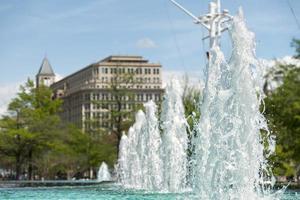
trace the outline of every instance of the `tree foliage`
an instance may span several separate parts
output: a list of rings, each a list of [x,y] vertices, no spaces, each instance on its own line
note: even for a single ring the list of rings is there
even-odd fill
[[[91,167],[95,170],[99,167],[102,161],[105,161],[112,166],[115,159],[115,148],[104,135],[97,134],[95,135],[86,134],[72,125],[63,123],[60,119],[59,114],[62,100],[52,98],[52,92],[50,88],[42,85],[35,89],[33,81],[29,80],[22,86],[16,98],[12,99],[8,107],[8,115],[2,117],[0,121],[0,168],[12,169],[15,173],[15,179],[20,179],[21,175],[27,174],[27,179],[33,179],[35,174],[36,175],[50,179],[59,178],[70,178],[79,173],[81,178]]]
[[[60,100],[52,100],[52,91],[44,86],[35,89],[33,81],[28,80],[26,84],[20,87],[20,91],[17,96],[17,97],[12,100],[8,107],[9,115],[4,117],[1,123],[1,133],[0,152],[6,156],[15,157],[15,161],[16,179],[19,179],[22,167],[27,161],[28,165],[28,174],[30,180],[32,177],[33,157],[49,148],[52,142],[51,138],[55,138],[56,134],[55,130],[59,123],[59,117],[55,114],[58,112],[61,102]]]
[[[291,46],[295,48],[296,50],[296,55],[294,57],[298,59],[300,59],[300,40],[298,39],[293,39]]]
[[[296,173],[296,169],[300,163],[300,86],[300,68],[293,68],[289,70],[284,71],[283,84],[280,86],[267,97],[265,101],[266,105],[266,113],[273,132],[276,136],[276,143],[277,141],[276,149],[275,164],[276,168],[275,172],[280,175],[292,175]]]
[[[270,91],[265,101],[266,113],[270,128],[276,137],[276,153],[273,157],[275,175],[286,176],[295,176],[300,174],[300,103],[300,69],[295,66],[289,65],[287,66],[280,66],[278,69],[280,72],[282,79],[280,84],[274,91]],[[300,52],[300,44],[299,40],[293,40],[293,44],[296,49],[296,58],[299,58]]]
[[[111,140],[115,141],[115,144],[117,155],[119,151],[119,145],[121,140],[122,134],[127,132],[130,127],[134,122],[134,116],[137,110],[143,107],[137,103],[135,99],[136,93],[132,89],[140,82],[136,79],[134,71],[130,72],[125,72],[125,68],[119,66],[113,69],[112,76],[107,91],[109,95],[104,99],[92,102],[96,104],[102,105],[102,108],[106,108],[107,112],[107,118],[102,120],[107,125],[99,132],[111,133],[114,137],[111,138]]]

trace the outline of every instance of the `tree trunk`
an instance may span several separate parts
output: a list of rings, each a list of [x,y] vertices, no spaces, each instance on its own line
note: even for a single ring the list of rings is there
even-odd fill
[[[117,123],[117,128],[116,132],[117,136],[117,157],[119,157],[119,148],[122,136],[122,132],[121,128],[122,118],[121,116],[118,116]],[[119,102],[118,105],[118,111],[120,114],[121,110],[121,102]]]
[[[72,171],[71,170],[67,170],[67,180],[72,180]]]
[[[93,179],[94,178],[93,173],[93,169],[94,168],[90,167],[90,179]]]
[[[15,170],[16,174],[15,179],[18,180],[20,179],[21,169],[21,161],[20,154],[17,154],[16,157],[16,161],[15,165],[16,163]]]
[[[296,180],[299,185],[300,183],[300,178],[299,180],[300,175],[299,177],[300,168],[300,164],[298,164],[296,170],[295,175],[296,173]]]
[[[28,154],[28,162],[29,160],[28,164],[29,162],[28,167],[28,180],[33,180],[33,175],[32,171],[33,173],[32,158],[32,150],[30,150]]]
[[[122,136],[122,134],[118,132],[116,133],[117,137],[117,159],[119,156],[119,152],[120,144]]]

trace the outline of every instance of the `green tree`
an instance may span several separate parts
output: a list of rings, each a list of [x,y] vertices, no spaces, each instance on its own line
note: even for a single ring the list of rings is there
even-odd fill
[[[87,141],[87,135],[83,134],[79,129],[72,125],[62,125],[56,128],[56,133],[57,137],[50,139],[52,140],[49,144],[49,148],[44,149],[41,153],[36,155],[34,161],[35,165],[37,169],[37,173],[42,177],[49,179],[55,179],[58,172],[61,176],[57,178],[64,178],[71,179],[74,175],[78,171],[82,170],[84,165],[86,162],[85,149],[85,145]]]
[[[271,158],[274,163],[274,174],[280,176],[294,176],[299,175],[300,169],[300,97],[300,90],[299,86],[300,82],[300,69],[292,65],[285,66],[280,66],[273,69],[269,74],[276,79],[270,81],[277,81],[279,87],[267,91],[267,98],[265,99],[266,115],[271,130],[276,137],[276,154]],[[300,40],[293,39],[292,46],[296,48],[296,53],[295,58],[300,58]],[[265,87],[267,89],[267,82]]]
[[[89,167],[90,171],[90,173],[98,170],[100,165],[102,162],[106,162],[110,167],[114,167],[115,162],[117,159],[117,152],[114,140],[113,141],[113,136],[106,133],[102,134],[97,135],[99,136],[90,137],[92,136],[88,137],[88,145],[86,153],[87,157],[87,167]],[[92,174],[90,174],[90,178],[93,178]]]
[[[8,157],[15,157],[15,163],[16,179],[19,179],[21,169],[25,162],[28,163],[28,174],[30,180],[32,178],[33,162],[33,158],[51,146],[51,144],[57,136],[57,129],[60,123],[57,113],[59,110],[61,104],[61,100],[52,100],[52,92],[49,87],[42,86],[35,89],[33,81],[28,80],[25,85],[20,87],[20,91],[17,96],[17,97],[12,100],[8,107],[9,115],[4,117],[1,121],[1,132],[0,153]]]
[[[190,83],[187,74],[184,78],[183,89],[184,93],[183,94],[183,103],[185,111],[185,117],[187,120],[188,126],[187,130],[188,136],[188,149],[187,153],[189,162],[191,162],[192,156],[194,152],[194,147],[192,143],[192,139],[196,136],[195,126],[199,121],[201,113],[200,112],[200,107],[202,99],[201,90],[201,89]],[[190,164],[189,167],[191,167]],[[188,169],[191,170],[191,168]]]
[[[195,122],[197,122],[200,118],[200,107],[202,99],[201,90],[195,86],[190,84],[187,74],[184,78],[183,89],[184,93],[183,94],[183,101],[185,112],[185,116],[187,120],[189,127],[190,131],[194,129]]]
[[[26,148],[27,140],[31,138],[33,136],[24,129],[20,128],[17,128],[14,121],[13,123],[11,119],[5,118],[1,123],[1,130],[0,135],[1,139],[0,142],[0,146],[1,162],[12,159],[15,166],[16,179],[18,180],[20,176],[23,164],[24,164],[26,160],[25,159],[27,155],[27,150]],[[14,128],[10,127],[12,126],[16,126]]]
[[[294,57],[298,59],[300,59],[300,40],[298,39],[293,39],[291,46],[295,48],[296,50],[296,55]]]
[[[276,154],[274,158],[275,164],[275,173],[278,175],[284,175],[289,176],[299,174],[300,166],[300,86],[300,68],[291,68],[291,69],[284,71],[283,84],[280,86],[267,97],[265,101],[266,107],[266,115],[273,133],[276,135]]]
[[[31,80],[28,80],[25,85],[20,87],[20,91],[17,96],[11,102],[8,107],[9,115],[3,117],[0,121],[0,157],[1,155],[0,165],[7,167],[12,164],[15,164],[16,179],[18,180],[23,171],[27,171],[28,179],[32,179],[34,173],[47,179],[60,178],[71,178],[80,173],[79,177],[90,169],[96,170],[103,161],[107,162],[111,167],[116,159],[116,148],[113,139],[108,135],[96,130],[92,130],[84,133],[73,125],[61,122],[59,115],[60,107],[62,100],[52,98],[52,93],[51,89],[42,85],[36,88]]]

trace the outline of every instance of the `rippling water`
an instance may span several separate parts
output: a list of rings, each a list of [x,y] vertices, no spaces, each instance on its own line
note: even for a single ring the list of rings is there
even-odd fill
[[[189,200],[198,199],[194,194],[188,193],[175,194],[173,193],[154,193],[139,191],[125,190],[118,186],[110,184],[105,185],[92,186],[72,187],[54,187],[48,188],[44,187],[38,188],[4,188],[0,189],[0,199],[3,200],[70,200],[122,200],[122,199],[129,200],[174,200]],[[288,191],[283,195],[282,200],[293,200],[300,199],[300,190],[298,191]]]

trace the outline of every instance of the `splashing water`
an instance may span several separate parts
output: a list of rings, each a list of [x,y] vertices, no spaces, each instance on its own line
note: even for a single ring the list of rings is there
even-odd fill
[[[142,131],[144,135],[143,139],[144,145],[141,145],[142,152],[144,152],[144,155],[142,155],[142,162],[144,166],[142,167],[143,171],[143,177],[144,183],[143,181],[144,188],[148,188],[151,190],[161,190],[163,178],[162,177],[162,166],[163,168],[160,151],[161,145],[161,140],[158,120],[156,116],[157,107],[152,100],[144,105],[146,110],[146,117],[145,126],[143,126]]]
[[[125,186],[128,185],[129,176],[128,169],[129,171],[128,162],[131,160],[129,159],[128,158],[128,146],[129,148],[128,142],[128,138],[124,133],[123,135],[120,142],[119,149],[119,156],[118,160],[117,173],[118,179],[121,184]]]
[[[119,171],[118,169],[119,177],[119,181],[126,187],[138,189],[145,189],[155,191],[162,189],[162,163],[160,151],[161,145],[161,138],[160,136],[158,120],[156,116],[156,107],[155,102],[151,101],[145,104],[146,114],[141,111],[138,112],[136,116],[136,122],[133,127],[129,129],[128,137],[124,134],[121,140],[120,146],[119,159]]]
[[[106,163],[104,162],[103,161],[98,171],[97,178],[98,181],[100,182],[107,181],[111,181],[111,175],[108,169],[108,167]]]
[[[260,106],[262,99],[262,87],[260,79],[260,74],[259,64],[255,57],[255,51],[254,34],[247,30],[243,17],[241,9],[239,15],[234,17],[233,24],[230,34],[232,39],[233,47],[232,56],[228,64],[218,46],[214,46],[211,51],[211,57],[208,70],[203,102],[201,109],[201,118],[197,128],[198,135],[194,139],[195,152],[194,157],[196,163],[194,167],[195,173],[194,181],[193,185],[199,198],[212,200],[219,199],[239,199],[256,200],[262,198],[266,199],[270,191],[269,187],[274,185],[273,177],[268,167],[264,151],[264,144],[267,139],[270,148],[267,151],[267,155],[271,154],[274,150],[274,145],[267,128],[266,121],[260,111]],[[260,134],[263,129],[266,133],[265,141]]]
[[[254,34],[247,29],[241,9],[239,14],[233,18],[230,34],[233,46],[232,55],[228,63],[218,45],[211,48],[203,101],[201,105],[201,117],[199,122],[195,122],[195,129],[196,135],[192,139],[193,153],[192,157],[191,182],[192,188],[199,199],[217,200],[226,199],[244,199],[248,200],[267,199],[275,199],[281,194],[271,194],[275,181],[267,161],[268,157],[274,152],[275,143],[269,132],[266,121],[260,110],[263,97],[263,82],[260,65],[255,56],[255,49]],[[181,91],[178,82],[174,81],[167,88],[162,107],[161,121],[162,125],[162,136],[160,136],[156,114],[156,105],[152,102],[145,104],[146,114],[141,111],[137,114],[135,125],[129,130],[128,137],[124,135],[121,142],[119,158],[120,172],[120,180],[123,185],[139,189],[159,191],[165,190],[173,192],[183,191],[186,187],[187,167],[187,141],[186,122],[181,97]]]
[[[145,124],[146,117],[143,111],[139,111],[137,112],[134,126],[129,129],[128,136],[124,135],[121,140],[120,148],[119,159],[119,180],[124,186],[139,189],[143,189],[143,183],[142,185],[143,180],[142,167],[142,156],[145,152],[144,145],[145,141],[144,140],[144,135],[142,132],[142,128]]]
[[[141,183],[143,179],[142,174],[142,162],[140,153],[140,149],[142,152],[141,146],[143,142],[139,144],[139,142],[143,138],[140,138],[142,134],[141,131],[146,119],[145,116],[144,112],[140,111],[136,114],[136,122],[133,127],[130,128],[128,133],[129,147],[128,145],[129,165],[129,170],[128,168],[129,177],[126,184],[128,186],[141,188],[143,187]]]
[[[162,121],[162,159],[164,163],[163,172],[163,186],[165,190],[172,192],[177,192],[182,191],[186,188],[187,180],[187,144],[188,142],[186,128],[186,120],[184,116],[184,109],[182,101],[182,95],[183,93],[178,81],[173,79],[166,89],[163,103],[162,104],[161,123]]]
[[[173,80],[171,84],[167,87],[165,97],[162,106],[163,110],[161,115],[162,127],[163,132],[161,137],[159,129],[159,123],[156,115],[157,109],[155,103],[151,101],[145,104],[146,114],[140,111],[136,114],[136,123],[129,129],[128,136],[123,135],[120,146],[119,161],[119,181],[127,188],[143,189],[155,191],[166,191],[177,192],[182,191],[186,188],[187,166],[187,142],[186,121],[184,117],[184,110],[182,102],[182,91],[178,82]]]

